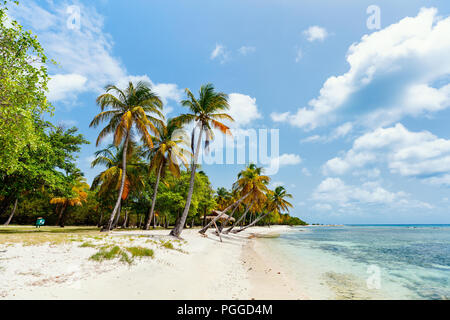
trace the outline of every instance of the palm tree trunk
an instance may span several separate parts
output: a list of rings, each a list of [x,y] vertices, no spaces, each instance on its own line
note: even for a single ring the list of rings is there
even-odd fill
[[[189,189],[184,210],[179,221],[174,227],[170,233],[171,236],[179,237],[180,236],[188,214],[189,212],[191,202],[193,193],[195,179],[196,169],[198,158],[200,151],[201,142],[203,131],[203,126],[201,126],[197,144],[196,149],[194,156],[194,160],[191,166],[191,173]]]
[[[236,211],[239,207],[239,204],[236,204],[232,212],[229,216],[225,222],[221,223],[221,226],[219,227],[219,231],[222,232],[222,230],[226,227],[228,223],[234,215]]]
[[[62,217],[66,206],[67,205],[63,204],[59,207],[60,208],[59,210],[57,222],[56,222],[55,226],[59,226],[61,225]],[[56,209],[58,209],[58,206],[57,207]]]
[[[103,215],[103,211],[101,211],[100,214],[99,223],[98,221],[97,227],[100,227],[102,225]]]
[[[220,214],[209,222],[208,224],[199,231],[199,233],[204,234],[210,226],[214,224],[221,216],[231,209],[234,205],[238,205],[246,198],[251,194],[249,193],[248,193],[242,197],[234,203],[229,206],[224,210],[223,210],[221,214]]]
[[[119,208],[115,219],[111,229],[113,229],[117,228],[118,224],[121,214],[122,202],[119,206]]]
[[[63,228],[64,228],[64,215],[63,217],[64,212],[67,207],[67,203],[64,203],[64,204],[61,208],[58,219],[57,225],[58,225]]]
[[[248,225],[236,231],[234,231],[234,233],[238,233],[246,229],[251,227],[257,223],[265,217],[271,212],[269,210],[268,212],[256,219],[251,223]]]
[[[127,227],[128,217],[128,210],[125,210],[125,215],[124,222],[122,226],[122,228],[126,228]]]
[[[246,209],[246,210],[239,220],[234,223],[230,228],[223,232],[226,234],[227,234],[232,231],[235,226],[237,226],[242,219],[245,219],[246,216],[249,211],[253,206],[254,205],[254,201],[252,201],[252,202]]]
[[[17,206],[18,202],[18,198],[16,198],[14,205],[14,206],[8,219],[4,224],[6,226],[8,226],[10,223],[16,211]]]
[[[247,217],[248,210],[231,226],[231,227],[222,233],[228,234],[232,229],[233,231],[233,228],[241,223],[241,222],[245,221],[246,215]]]
[[[107,224],[101,231],[105,232],[109,232],[110,231],[114,221],[116,215],[120,205],[125,183],[126,175],[126,170],[127,152],[129,141],[130,135],[128,131],[127,133],[123,152],[122,167],[122,175],[121,184],[119,192],[117,201],[114,208],[109,220]]]
[[[154,212],[156,201],[157,193],[161,174],[163,166],[162,163],[158,169],[156,180],[153,193],[152,202],[150,210],[148,216],[144,229],[147,230],[149,229],[151,222],[154,216]]]

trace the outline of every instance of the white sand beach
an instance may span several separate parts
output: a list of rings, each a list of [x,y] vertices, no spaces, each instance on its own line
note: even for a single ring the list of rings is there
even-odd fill
[[[12,244],[0,244],[0,299],[7,299],[209,299],[304,299],[308,298],[300,291],[298,284],[270,256],[256,236],[288,232],[292,228],[285,226],[251,228],[239,234],[223,235],[223,242],[210,230],[207,237],[202,237],[196,228],[185,230],[182,235],[184,241],[175,241],[167,235],[167,230],[133,231],[117,231],[103,237],[89,236],[60,244],[52,244],[48,243],[36,245]],[[127,264],[116,259],[99,262],[88,259],[98,251],[98,247],[106,244],[115,244],[121,246],[140,246],[154,249],[154,257],[136,258],[132,264]],[[175,249],[165,248],[161,241],[172,240]]]

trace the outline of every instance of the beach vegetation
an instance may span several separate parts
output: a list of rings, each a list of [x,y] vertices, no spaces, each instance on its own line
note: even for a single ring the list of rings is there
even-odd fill
[[[101,146],[93,155],[92,167],[100,171],[90,185],[78,167],[78,155],[83,145],[91,143],[75,128],[51,124],[53,107],[47,102],[48,67],[51,62],[46,56],[44,49],[31,31],[27,31],[17,22],[7,16],[8,6],[17,4],[3,0],[0,4],[0,50],[2,54],[0,61],[0,165],[0,222],[10,227],[0,228],[0,243],[24,241],[33,244],[49,242],[58,243],[74,241],[74,235],[95,237],[91,240],[103,240],[98,231],[148,229],[152,224],[154,229],[167,229],[174,238],[179,238],[184,228],[198,228],[203,235],[211,226],[219,233],[239,232],[253,226],[274,224],[295,225],[306,224],[300,218],[289,215],[292,197],[284,186],[270,187],[270,177],[264,174],[264,169],[255,164],[249,164],[239,172],[230,189],[222,187],[215,189],[207,174],[197,161],[202,153],[207,153],[215,132],[231,136],[229,124],[234,121],[229,112],[228,96],[209,83],[201,86],[197,95],[186,89],[184,99],[179,103],[188,111],[166,120],[163,102],[150,83],[130,81],[124,88],[114,84],[108,85],[96,101],[100,111],[89,124],[93,128],[100,127],[96,146],[108,139],[113,140],[109,145]],[[129,252],[103,248],[94,259],[101,259]],[[45,226],[34,228],[37,218],[45,218]],[[172,249],[177,242],[162,242],[163,248]],[[90,245],[89,241],[80,240],[86,248]],[[189,136],[185,131],[188,127],[193,129]]]

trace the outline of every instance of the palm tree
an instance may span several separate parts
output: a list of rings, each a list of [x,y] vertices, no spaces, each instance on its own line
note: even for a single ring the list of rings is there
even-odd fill
[[[105,167],[105,170],[99,173],[94,179],[90,190],[96,190],[98,197],[109,197],[111,192],[120,190],[122,175],[122,165],[124,148],[123,144],[118,147],[111,143],[107,148],[99,150],[95,152],[95,159],[91,162],[91,167],[95,167],[101,165]],[[141,161],[139,154],[140,150],[133,141],[130,141],[127,153],[126,173],[125,178],[124,189],[121,197],[121,201],[125,201],[128,197],[130,192],[144,187],[144,183],[142,178],[145,168],[145,163]],[[116,221],[120,215],[120,206],[117,214]]]
[[[152,115],[156,115],[160,118],[164,118],[161,112],[162,108],[162,101],[151,89],[151,85],[141,81],[134,85],[131,81],[124,91],[112,85],[106,86],[106,93],[101,95],[97,99],[97,103],[100,107],[102,112],[93,118],[90,127],[97,127],[99,123],[108,120],[109,122],[102,130],[99,135],[97,141],[97,145],[109,134],[114,134],[114,143],[117,147],[123,142],[124,148],[122,164],[122,174],[121,183],[117,200],[108,223],[103,229],[103,231],[109,231],[120,206],[121,200],[125,185],[127,154],[128,145],[131,139],[132,129],[135,128],[140,135],[144,143],[153,148],[152,138],[150,132],[157,134],[156,126],[162,121]],[[105,111],[106,107],[110,109]]]
[[[270,213],[279,213],[282,211],[288,212],[289,208],[293,207],[291,203],[286,200],[286,198],[292,198],[292,195],[288,193],[283,186],[277,186],[274,191],[269,192],[268,200],[267,204],[266,213],[262,215],[247,226],[238,230],[236,233],[244,230],[254,225],[264,218]]]
[[[151,222],[154,217],[154,212],[157,194],[160,178],[164,177],[167,167],[174,177],[180,177],[180,166],[179,159],[187,168],[187,161],[184,155],[190,153],[182,147],[188,147],[188,140],[187,135],[184,130],[181,129],[179,123],[173,119],[168,119],[167,125],[163,124],[158,127],[158,136],[154,138],[156,141],[155,146],[144,153],[150,160],[150,171],[154,171],[156,174],[156,181],[154,187],[152,202],[151,206],[144,229],[148,230]]]
[[[254,164],[250,164],[245,170],[241,171],[238,175],[238,179],[233,186],[235,190],[236,190],[242,194],[248,195],[245,201],[247,208],[243,215],[228,229],[224,233],[228,233],[244,219],[250,210],[256,211],[254,210],[261,207],[266,202],[268,190],[267,186],[271,179],[267,176],[263,175],[263,168],[258,167]]]
[[[266,176],[261,176],[262,169],[251,163],[245,170],[241,171],[238,175],[238,180],[233,187],[233,192],[235,195],[239,195],[239,199],[230,205],[226,208],[218,215],[199,231],[199,233],[204,234],[210,226],[216,222],[219,219],[228,211],[234,207],[233,211],[227,220],[226,223],[230,220],[234,213],[240,205],[243,202],[252,195],[252,189],[250,186],[254,185],[250,182],[245,183],[248,180],[252,181],[252,179],[255,179],[254,184],[258,184],[257,181],[259,179],[261,183],[268,184],[270,178]],[[242,220],[242,216],[232,227],[224,233],[228,233],[236,225]],[[258,196],[255,192],[254,197]],[[244,213],[246,214],[248,210]]]
[[[89,186],[86,182],[85,178],[81,176],[76,178],[75,182],[70,191],[70,195],[65,196],[61,197],[55,197],[50,200],[50,204],[55,204],[60,207],[57,224],[55,225],[59,225],[64,228],[64,213],[65,209],[69,206],[82,206],[83,202],[87,202]]]
[[[217,189],[215,198],[218,205],[219,210],[224,210],[230,203],[231,200],[232,202],[232,194],[225,188],[222,187]]]
[[[203,132],[206,136],[205,141],[205,148],[207,148],[210,142],[214,137],[213,128],[217,129],[225,134],[231,134],[228,127],[218,120],[224,120],[235,121],[232,117],[225,112],[229,108],[227,95],[220,92],[215,92],[214,88],[212,84],[206,84],[201,87],[199,93],[199,99],[195,98],[189,89],[186,89],[187,99],[182,101],[181,104],[189,109],[190,113],[181,115],[176,118],[176,121],[181,124],[188,124],[194,122],[195,126],[191,138],[191,148],[194,156],[191,166],[191,171],[190,184],[185,207],[181,217],[169,235],[179,237],[183,229],[189,211],[193,193],[195,175]],[[195,132],[198,127],[199,131],[197,145],[194,144],[195,138]]]

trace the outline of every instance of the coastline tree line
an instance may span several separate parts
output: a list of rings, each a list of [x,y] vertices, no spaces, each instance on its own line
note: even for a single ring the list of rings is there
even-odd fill
[[[49,225],[97,225],[105,231],[120,227],[134,227],[146,229],[158,227],[171,228],[171,235],[179,237],[185,227],[203,226],[202,233],[211,225],[220,222],[219,233],[238,232],[254,225],[278,224],[301,225],[304,221],[288,215],[291,195],[281,186],[269,190],[270,177],[264,175],[263,169],[252,163],[240,172],[231,190],[220,188],[214,191],[208,177],[197,163],[199,154],[205,150],[214,138],[214,132],[231,133],[223,121],[235,121],[228,113],[228,97],[225,93],[217,92],[212,84],[202,85],[197,96],[186,88],[186,99],[180,102],[187,112],[171,119],[165,119],[161,100],[147,82],[130,83],[124,88],[108,85],[96,101],[101,110],[90,123],[90,127],[102,127],[95,145],[99,148],[91,165],[102,169],[89,186],[80,170],[76,166],[77,155],[82,145],[90,143],[76,129],[57,126],[42,119],[54,112],[46,97],[49,78],[46,64],[51,63],[35,36],[14,21],[7,21],[7,1],[1,1],[0,10],[0,223],[33,224],[37,217],[45,217]],[[113,143],[105,147],[101,146],[104,139],[112,136]],[[206,216],[216,209],[216,218],[207,221]],[[183,129],[189,124],[195,128],[190,135]]]

